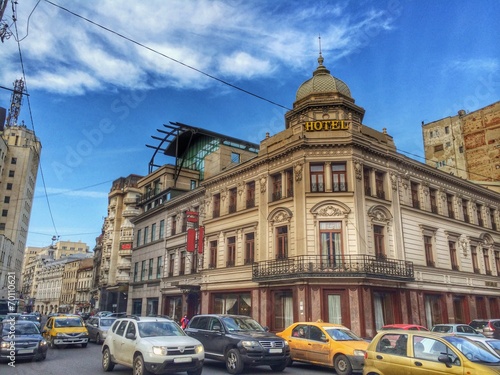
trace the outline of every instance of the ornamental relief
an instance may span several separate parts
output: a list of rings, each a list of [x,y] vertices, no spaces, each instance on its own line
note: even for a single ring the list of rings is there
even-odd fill
[[[351,210],[348,206],[341,202],[333,200],[321,202],[315,205],[310,211],[316,219],[318,216],[325,217],[347,217]]]
[[[301,162],[294,164],[295,181],[298,182],[302,181],[302,177],[303,163],[299,163]]]
[[[285,223],[289,223],[291,220],[291,213],[286,211],[282,209],[281,209],[275,213],[272,217],[270,221],[271,225]]]
[[[362,179],[362,175],[363,165],[362,163],[356,160],[354,163],[355,174],[355,178],[358,180],[360,180]]]
[[[265,193],[266,191],[267,179],[266,177],[262,177],[259,182],[260,182],[260,189],[261,193]]]
[[[317,214],[321,216],[344,216],[344,213],[337,207],[330,205],[324,207],[319,210],[318,210]]]
[[[395,173],[391,173],[390,176],[392,190],[395,191],[397,190],[398,175]]]

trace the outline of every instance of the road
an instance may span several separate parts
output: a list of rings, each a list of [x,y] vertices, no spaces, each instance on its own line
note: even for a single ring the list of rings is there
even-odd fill
[[[100,350],[101,346],[91,342],[86,348],[76,347],[68,347],[64,349],[49,349],[46,360],[39,362],[16,362],[14,368],[5,363],[0,363],[0,374],[5,375],[88,375],[92,374],[127,375],[132,375],[132,370],[123,366],[117,365],[113,371],[109,373],[105,373],[102,369],[101,364],[101,354]],[[289,367],[282,373],[275,373],[267,366],[252,368],[245,371],[244,375],[268,375],[273,374],[296,375],[323,375],[335,373],[329,369],[299,364],[295,364],[291,367]],[[226,371],[224,363],[206,360],[203,371],[203,375],[229,375]]]

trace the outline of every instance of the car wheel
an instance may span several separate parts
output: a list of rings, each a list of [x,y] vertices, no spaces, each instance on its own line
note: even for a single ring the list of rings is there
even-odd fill
[[[49,339],[49,347],[53,349],[57,348],[59,347],[55,344],[54,343],[54,339],[55,338],[51,337]]]
[[[102,359],[102,364],[103,370],[107,372],[112,371],[115,365],[112,361],[111,359],[111,355],[109,350],[110,349],[106,347],[103,352]]]
[[[242,372],[244,368],[244,364],[241,358],[239,351],[236,349],[230,349],[226,354],[226,367],[228,372],[233,375],[238,374]]]
[[[46,353],[42,353],[42,354],[37,355],[35,358],[36,361],[42,361],[46,359]]]
[[[134,359],[133,366],[133,375],[150,375],[151,373],[146,369],[144,361],[142,355],[138,354]]]
[[[273,372],[281,372],[287,367],[288,363],[287,361],[284,362],[278,365],[271,365],[270,368],[271,368]]]
[[[96,334],[96,341],[95,339],[96,344],[99,344],[97,345],[101,344],[101,339],[99,334]]]
[[[345,355],[340,355],[335,358],[335,362],[334,364],[335,370],[338,375],[351,375],[352,373],[352,367],[349,360],[348,359]]]
[[[203,368],[201,367],[195,370],[189,371],[187,371],[187,375],[200,375],[202,374],[202,370]]]

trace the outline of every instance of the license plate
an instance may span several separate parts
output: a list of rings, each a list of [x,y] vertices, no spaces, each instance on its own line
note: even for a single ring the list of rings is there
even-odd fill
[[[269,353],[282,353],[282,349],[278,348],[271,348],[270,350],[269,348]]]
[[[33,353],[33,349],[20,349],[19,351],[18,349],[18,354],[24,354]]]
[[[190,362],[192,361],[191,357],[180,357],[178,358],[174,358],[174,363],[183,363]]]

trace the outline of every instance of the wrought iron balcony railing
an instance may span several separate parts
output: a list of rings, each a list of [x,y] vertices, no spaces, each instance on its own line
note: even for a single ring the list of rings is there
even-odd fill
[[[276,260],[271,260],[254,263],[252,271],[253,273],[253,281],[257,282],[275,280],[295,279],[299,277],[315,278],[334,277],[371,277],[398,280],[409,281],[414,279],[414,271],[413,262],[388,258],[381,259],[371,255],[346,255],[337,257],[333,257],[317,255],[304,255]]]

